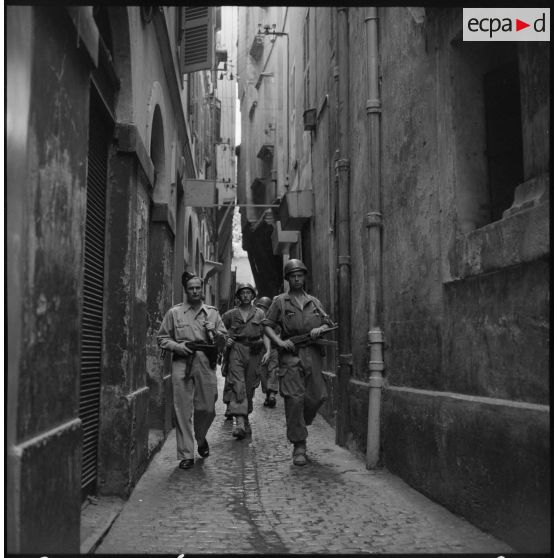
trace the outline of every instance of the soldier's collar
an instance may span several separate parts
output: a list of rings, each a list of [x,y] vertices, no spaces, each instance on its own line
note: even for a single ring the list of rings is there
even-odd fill
[[[290,291],[286,293],[286,297],[285,298],[290,300],[291,296],[291,291]],[[303,289],[302,290],[302,294],[306,297],[308,297],[309,296],[307,292]]]
[[[203,311],[207,314],[208,314],[208,307],[203,302],[201,305],[198,309],[195,309],[190,303],[186,302],[185,301],[186,310],[191,309],[195,314],[196,315]]]

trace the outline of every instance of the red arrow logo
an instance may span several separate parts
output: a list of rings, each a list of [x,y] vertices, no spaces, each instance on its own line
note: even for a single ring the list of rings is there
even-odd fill
[[[531,25],[519,19],[516,19],[516,31],[519,31],[524,29],[531,26]]]

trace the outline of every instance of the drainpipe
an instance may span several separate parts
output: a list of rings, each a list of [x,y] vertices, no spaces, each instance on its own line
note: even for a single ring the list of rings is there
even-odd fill
[[[367,50],[367,69],[368,81],[366,110],[369,153],[369,167],[370,187],[369,191],[370,209],[366,216],[369,252],[368,265],[369,283],[369,325],[368,338],[370,359],[368,364],[369,380],[369,403],[366,460],[366,468],[371,469],[378,465],[380,450],[380,421],[384,363],[383,356],[384,335],[381,326],[382,274],[381,230],[382,226],[381,201],[380,146],[380,121],[381,107],[378,70],[378,16],[376,7],[367,7],[365,19]]]
[[[352,367],[351,340],[351,270],[349,217],[350,219],[350,161],[348,157],[349,149],[349,55],[348,28],[348,8],[337,8],[337,85],[337,110],[339,141],[339,157],[335,164],[338,193],[338,266],[339,334],[338,338],[339,356],[339,368],[337,378],[337,400],[336,443],[342,446],[346,445],[349,431],[349,403],[348,390]]]

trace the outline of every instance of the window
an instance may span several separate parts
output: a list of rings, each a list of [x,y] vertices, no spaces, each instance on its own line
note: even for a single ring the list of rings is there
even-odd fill
[[[194,6],[192,7],[183,7],[181,14],[181,37],[180,60],[181,72],[186,73],[213,68],[215,55],[215,8],[207,6]]]
[[[515,188],[523,182],[523,157],[517,47],[516,43],[467,43],[457,40],[453,43],[450,78],[452,85],[453,122],[456,150],[456,199],[458,218],[463,232],[468,232],[500,219],[504,211],[512,205]]]

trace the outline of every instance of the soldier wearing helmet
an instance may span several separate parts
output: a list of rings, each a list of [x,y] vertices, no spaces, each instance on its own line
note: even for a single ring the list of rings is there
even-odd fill
[[[301,260],[297,259],[290,259],[284,266],[283,274],[285,279],[288,280],[288,275],[294,272],[298,271],[302,272],[306,275],[308,271],[305,265]]]
[[[260,365],[260,374],[262,390],[266,397],[263,406],[273,408],[276,406],[276,395],[279,391],[278,376],[279,365],[277,349],[270,345],[269,357],[266,363]],[[262,309],[266,314],[273,301],[268,297],[263,296],[255,301],[254,306]]]
[[[298,465],[306,465],[306,440],[308,436],[307,426],[311,424],[321,406],[327,397],[327,390],[322,374],[322,356],[321,347],[314,343],[325,330],[333,324],[324,310],[320,301],[307,293],[304,289],[304,283],[308,271],[303,262],[297,259],[291,259],[284,265],[284,277],[289,283],[289,292],[278,295],[270,307],[264,322],[265,332],[278,347],[279,359],[279,382],[280,394],[284,398],[287,427],[287,437],[293,445],[293,464]],[[303,345],[296,345],[288,339],[294,335],[309,334],[310,342]],[[279,329],[279,336],[276,332],[275,328]]]
[[[233,436],[238,439],[243,439],[250,428],[248,417],[253,409],[253,398],[256,387],[259,385],[258,366],[260,362],[264,364],[269,360],[270,339],[264,335],[263,324],[265,317],[264,311],[253,306],[252,302],[257,294],[255,288],[249,283],[239,283],[236,290],[236,297],[240,304],[223,315],[223,322],[228,332],[226,344],[228,355],[228,364],[224,392],[224,402],[228,404],[228,411],[234,420]]]

